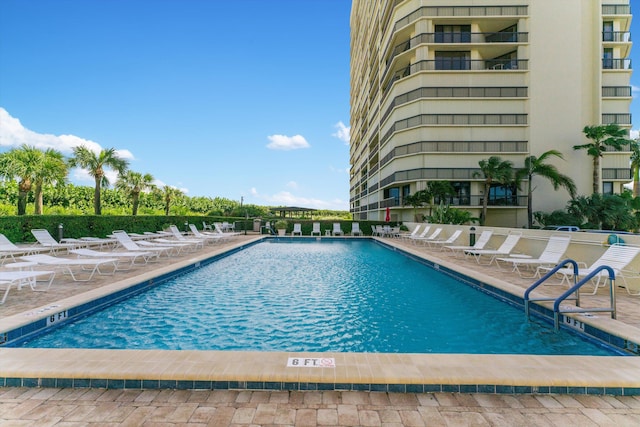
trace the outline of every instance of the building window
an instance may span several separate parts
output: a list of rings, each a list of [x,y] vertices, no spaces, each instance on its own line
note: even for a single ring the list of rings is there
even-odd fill
[[[603,194],[607,194],[611,195],[614,194],[614,187],[613,182],[609,181],[605,181],[604,183],[603,181]]]
[[[488,205],[497,206],[517,206],[517,187],[514,185],[499,185],[493,184],[489,191],[489,196]]]
[[[446,204],[456,206],[466,206],[470,205],[470,182],[466,181],[459,182],[449,182],[453,188],[455,193],[452,195],[447,197],[443,202]],[[435,205],[440,203],[440,199],[435,199],[434,201]]]
[[[612,48],[605,48],[603,51],[603,69],[614,69],[613,50]]]
[[[470,58],[470,52],[466,51],[435,51],[435,64],[436,70],[469,70],[471,65]]]
[[[471,40],[471,25],[435,25],[435,43],[469,43]]]
[[[390,199],[394,199],[393,204],[393,206],[399,206],[400,204],[400,188],[398,187],[392,187],[384,189],[384,199],[386,200]]]
[[[603,23],[603,41],[607,42],[608,41],[614,41],[614,35],[613,22],[611,21],[606,21],[604,22]]]

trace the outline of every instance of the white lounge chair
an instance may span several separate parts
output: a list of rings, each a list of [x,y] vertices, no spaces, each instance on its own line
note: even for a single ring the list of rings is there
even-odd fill
[[[200,232],[194,224],[188,224],[191,231],[196,238],[201,239],[205,242],[210,243],[219,243],[228,239],[228,237],[223,234],[212,232]]]
[[[516,231],[511,231],[504,241],[498,249],[484,249],[478,250],[474,249],[465,251],[466,254],[473,256],[478,264],[482,264],[491,265],[497,257],[503,257],[511,254],[517,244],[522,236],[522,232]],[[485,257],[489,257],[489,262],[483,263],[480,261]]]
[[[225,231],[225,229],[223,228],[221,223],[216,223],[218,222],[214,223],[215,232],[222,234],[228,235],[229,236],[233,236],[241,234],[240,232],[235,232]]]
[[[15,256],[18,255],[29,255],[46,251],[50,251],[50,248],[29,246],[20,247],[15,244],[8,239],[5,235],[0,233],[0,265],[3,265],[6,260],[10,257],[14,262],[16,261]]]
[[[41,247],[50,249],[51,252],[55,254],[61,251],[67,252],[69,249],[73,249],[79,246],[77,243],[61,243],[55,240],[51,235],[48,230],[44,229],[32,229],[31,231],[32,235],[36,238],[37,242]]]
[[[332,234],[334,236],[343,236],[344,234],[344,232],[342,231],[340,223],[333,223],[333,227]]]
[[[419,234],[418,233],[422,227],[422,224],[418,224],[411,232],[401,233],[399,237],[403,240],[406,240],[414,236],[416,236]]]
[[[419,239],[426,238],[431,228],[431,226],[427,224],[424,228],[419,234],[415,235],[411,235],[406,238],[406,240],[411,242],[414,243]]]
[[[175,248],[171,246],[163,246],[153,245],[146,247],[140,245],[143,241],[137,241],[132,240],[130,236],[126,232],[122,230],[113,231],[112,236],[117,240],[119,244],[129,251],[149,251],[158,252],[159,256],[164,255],[169,257],[176,253]]]
[[[213,231],[213,229],[211,225],[206,223],[205,221],[202,222],[203,226],[203,231]]]
[[[417,244],[418,242],[422,242],[425,246],[429,240],[434,240],[438,238],[443,229],[442,227],[437,227],[431,234],[425,237],[418,236],[418,237],[412,239],[412,243]]]
[[[159,252],[143,251],[121,251],[107,252],[99,251],[87,248],[71,249],[69,253],[77,255],[80,258],[118,258],[117,270],[123,271],[124,270],[128,270],[137,265],[144,265],[153,260],[157,260],[159,257]],[[121,262],[123,261],[128,261],[125,263]]]
[[[12,287],[16,287],[19,291],[23,286],[27,285],[34,291],[45,291],[49,289],[55,275],[55,271],[48,271],[41,270],[37,271],[0,271],[0,287],[3,287],[5,291],[0,303],[1,305],[6,301],[9,291]],[[50,275],[46,289],[36,289],[36,282],[38,277]]]
[[[462,233],[463,229],[457,229],[446,239],[435,239],[426,241],[430,248],[439,247],[439,250],[443,250],[444,245],[448,245],[454,243],[459,237]]]
[[[297,235],[302,236],[301,225],[300,223],[294,223],[293,230],[291,234],[293,236]]]
[[[354,236],[362,236],[363,234],[361,229],[360,228],[359,222],[352,222],[352,226],[351,235]]]
[[[624,275],[624,270],[640,252],[640,247],[614,244],[609,247],[597,260],[587,267],[585,263],[580,262],[579,265],[585,266],[578,268],[578,278],[586,276],[595,271],[602,266],[608,266],[613,270],[617,278],[621,278],[624,286],[630,295],[639,295],[631,292],[626,282]],[[609,274],[607,270],[601,270],[592,280],[594,287],[592,294],[595,295],[599,287],[605,286]],[[561,268],[555,273],[561,276],[561,284],[566,281],[569,284],[574,275],[574,270],[571,266],[570,268]],[[538,267],[539,272],[551,270],[554,267]]]
[[[169,234],[176,242],[189,244],[193,246],[194,250],[201,249],[203,248],[205,243],[204,239],[196,237],[187,237],[181,233],[176,225],[170,225],[169,230]],[[153,240],[158,242],[158,239]]]
[[[483,230],[479,237],[472,246],[456,245],[445,245],[442,250],[449,250],[457,257],[458,253],[464,254],[464,250],[482,250],[486,245],[489,241],[493,234],[493,230],[487,229]]]
[[[141,241],[137,242],[140,246],[144,248],[163,247],[168,247],[173,248],[172,255],[180,255],[185,252],[192,252],[195,250],[192,244],[186,243],[182,243],[177,241],[166,239],[154,239],[151,241]]]
[[[540,255],[536,258],[511,257],[507,258],[501,257],[495,259],[498,266],[500,263],[511,264],[513,267],[513,271],[517,271],[520,276],[524,277],[518,267],[535,267],[536,271],[532,277],[537,277],[540,270],[536,267],[545,266],[552,267],[561,261],[570,244],[571,236],[567,234],[565,235],[554,235],[550,236],[546,246]]]
[[[319,237],[321,234],[321,224],[318,222],[314,222],[312,228],[313,226],[311,234],[312,236],[316,234],[316,232]]]
[[[112,257],[111,258],[89,259],[72,259],[43,254],[37,254],[20,257],[21,261],[22,260],[60,269],[65,274],[69,274],[74,281],[79,281],[83,282],[90,281],[96,272],[100,275],[113,275],[117,269],[117,259]],[[102,272],[99,268],[102,266],[114,267],[110,272]],[[77,277],[76,275],[81,272],[88,272],[88,276],[84,278]]]

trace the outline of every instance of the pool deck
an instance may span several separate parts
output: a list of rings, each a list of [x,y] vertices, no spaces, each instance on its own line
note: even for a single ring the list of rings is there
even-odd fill
[[[229,420],[211,425],[278,424],[301,425],[442,425],[461,423],[494,424],[523,425],[632,425],[640,423],[640,396],[615,396],[620,389],[640,389],[640,357],[539,356],[519,355],[383,354],[191,351],[42,349],[0,348],[0,377],[5,379],[7,386],[0,389],[0,421],[25,421],[50,417],[71,422],[82,413],[99,422],[127,423],[134,414],[149,422],[160,412],[180,423],[200,418],[205,425],[219,415]],[[207,258],[262,237],[258,235],[240,235],[229,243],[208,247],[195,253],[168,259],[113,276],[99,276],[90,282],[77,284],[58,274],[49,292],[32,292],[28,287],[11,291],[4,305],[0,305],[0,330],[7,330],[40,316],[58,312],[66,308]],[[428,248],[385,237],[385,243],[459,271],[499,288],[521,295],[532,281],[505,270],[487,267]],[[615,321],[603,313],[582,319],[636,343],[640,342],[640,296],[628,296],[622,288],[617,294],[618,317]],[[305,360],[334,358],[335,368],[286,367],[291,356]],[[588,304],[605,305],[609,297],[602,289]],[[552,286],[541,289],[542,293],[557,295],[558,288]],[[280,408],[288,415],[276,416]],[[577,418],[568,423],[568,413]],[[264,422],[257,421],[261,414],[265,415]],[[211,390],[220,387],[228,390]]]

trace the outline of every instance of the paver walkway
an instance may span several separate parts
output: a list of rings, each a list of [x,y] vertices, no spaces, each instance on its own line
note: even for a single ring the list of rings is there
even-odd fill
[[[506,395],[441,393],[413,394],[323,391],[291,392],[246,391],[129,390],[78,389],[0,388],[0,426],[7,426],[281,426],[541,426],[617,426],[640,426],[640,397],[570,395]]]

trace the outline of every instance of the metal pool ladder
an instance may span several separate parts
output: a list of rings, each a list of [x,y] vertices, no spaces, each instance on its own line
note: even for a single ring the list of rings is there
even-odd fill
[[[546,274],[534,283],[525,291],[524,298],[525,315],[530,318],[530,302],[549,301],[554,301],[553,307],[554,317],[554,328],[557,332],[559,328],[560,315],[564,313],[581,313],[604,312],[610,312],[612,320],[616,318],[615,277],[615,272],[610,266],[600,266],[579,281],[578,276],[579,268],[577,262],[571,259],[566,259],[558,264]],[[610,307],[606,308],[563,308],[559,305],[566,300],[576,300],[576,307],[580,307],[580,298],[579,289],[603,270],[607,270],[609,277]],[[564,293],[555,298],[550,297],[534,298],[530,297],[531,292],[556,273],[559,269],[564,268],[567,264],[571,264],[573,268],[574,285]]]

